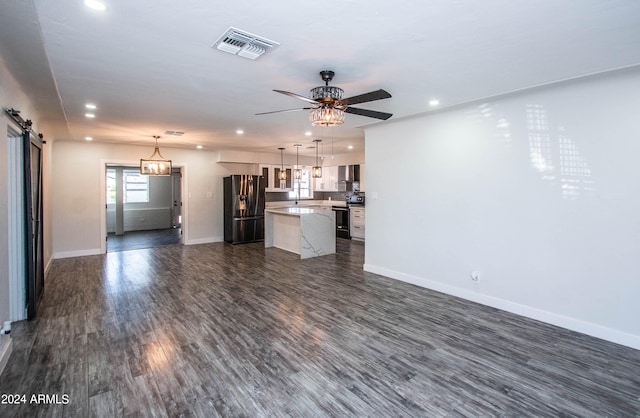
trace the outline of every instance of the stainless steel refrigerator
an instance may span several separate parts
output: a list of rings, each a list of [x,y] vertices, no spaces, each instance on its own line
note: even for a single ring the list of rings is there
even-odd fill
[[[224,237],[225,241],[233,244],[260,241],[264,240],[265,178],[255,175],[232,175],[224,178]]]

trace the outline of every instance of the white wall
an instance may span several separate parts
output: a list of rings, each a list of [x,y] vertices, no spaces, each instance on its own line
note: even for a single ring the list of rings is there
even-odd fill
[[[367,200],[365,270],[421,285],[640,349],[640,127],[640,70],[636,69],[561,84],[467,106],[375,126],[366,130]],[[472,271],[478,271],[481,280],[477,284],[469,278]]]
[[[9,209],[7,205],[9,199],[8,166],[8,140],[7,133],[9,127],[18,131],[17,127],[5,114],[3,109],[0,118],[0,232],[0,283],[0,324],[11,319],[10,310],[9,255],[11,246],[16,244],[9,241],[7,232],[8,228]],[[33,129],[38,132],[40,116],[37,106],[37,102],[29,99],[8,70],[4,62],[0,56],[0,109],[14,108],[21,111],[21,115],[26,119],[31,119],[34,123]],[[50,154],[49,145],[53,140],[44,134],[48,142],[43,151],[44,175],[43,183],[44,193],[43,199],[44,209],[44,232],[43,236],[44,262],[47,267],[51,259],[52,247],[51,229],[49,227],[50,217],[50,195],[48,191],[50,183],[48,175]],[[6,337],[0,337],[0,364],[4,362],[10,351],[10,340]]]
[[[327,154],[325,149],[325,158],[320,162],[321,166],[334,166],[345,165],[364,164],[365,160],[365,154],[362,152],[350,152],[339,154],[335,154],[332,159],[331,154]],[[311,163],[315,166],[315,160]]]
[[[141,157],[149,154],[153,144],[148,147],[84,142],[56,141],[53,150],[53,212],[54,238],[53,245],[55,258],[59,258],[102,253],[104,245],[104,238],[102,230],[106,231],[106,221],[104,207],[104,163],[129,164],[138,162]],[[219,241],[223,240],[222,178],[230,174],[243,173],[252,169],[242,164],[221,164],[214,162],[217,153],[201,150],[189,150],[164,147],[160,149],[164,157],[172,160],[174,166],[183,167],[183,219],[185,223],[183,231],[185,244],[192,244]]]

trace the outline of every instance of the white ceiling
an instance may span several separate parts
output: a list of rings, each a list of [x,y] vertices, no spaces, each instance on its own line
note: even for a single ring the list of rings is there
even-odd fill
[[[161,135],[161,147],[204,147],[208,149],[227,148],[278,152],[276,147],[285,146],[293,154],[295,142],[313,146],[312,138],[334,139],[335,153],[341,153],[350,144],[363,150],[363,127],[378,120],[348,114],[344,125],[334,128],[311,128],[306,111],[254,116],[259,112],[304,107],[305,102],[271,91],[276,88],[307,96],[310,88],[323,84],[317,72],[326,68],[337,72],[332,84],[343,88],[347,97],[382,88],[393,94],[393,98],[356,106],[395,114],[390,120],[433,110],[428,103],[433,97],[441,100],[440,108],[575,77],[640,64],[640,2],[627,0],[450,0],[428,1],[332,0],[314,1],[292,0],[222,2],[217,0],[104,0],[108,10],[100,12],[84,7],[82,0],[1,0],[0,49],[4,61],[28,94],[35,96],[44,110],[40,123],[47,138],[82,141],[89,135],[96,141],[152,144],[152,135]],[[281,45],[254,62],[210,47],[230,25],[275,41]],[[86,102],[97,104],[96,119],[84,118]],[[166,129],[187,132],[180,138],[163,135]]]

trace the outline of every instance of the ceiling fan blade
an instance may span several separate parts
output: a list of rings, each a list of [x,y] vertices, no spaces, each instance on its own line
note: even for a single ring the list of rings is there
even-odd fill
[[[362,109],[349,107],[344,111],[347,113],[374,118],[385,120],[389,119],[393,114],[388,113],[370,110],[366,109]]]
[[[286,112],[290,112],[302,110],[310,110],[314,108],[310,108],[306,107],[307,108],[302,108],[290,109],[273,111],[267,112],[257,113],[254,115],[262,115],[269,114]]]
[[[318,102],[314,100],[308,98],[294,93],[281,90],[272,90],[274,91],[283,94],[302,100],[309,102],[309,103],[318,104]]]
[[[390,98],[392,97],[390,93],[382,89],[347,98],[338,101],[338,105],[345,105],[347,106],[367,102]]]

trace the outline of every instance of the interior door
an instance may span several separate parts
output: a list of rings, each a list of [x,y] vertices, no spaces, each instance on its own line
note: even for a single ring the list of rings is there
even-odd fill
[[[172,190],[173,196],[172,219],[172,224],[173,228],[181,228],[181,212],[182,202],[181,179],[181,172],[179,168],[172,173]]]
[[[42,150],[43,142],[38,136],[32,135],[29,131],[25,131],[23,139],[25,203],[26,249],[26,257],[27,319],[35,318],[37,311],[37,305],[44,289],[44,271],[42,234],[43,230],[42,219],[43,215],[42,190]]]

